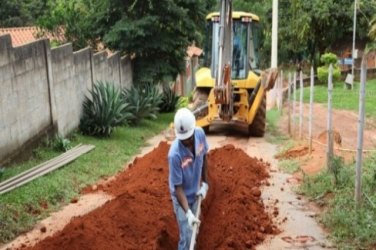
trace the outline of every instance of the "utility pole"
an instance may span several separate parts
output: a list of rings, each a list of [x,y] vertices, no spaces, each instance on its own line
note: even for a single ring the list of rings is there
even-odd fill
[[[359,96],[359,104],[358,127],[357,145],[356,164],[356,168],[355,191],[355,198],[357,209],[360,205],[361,199],[362,196],[361,187],[362,180],[361,179],[362,170],[363,144],[365,111],[365,103],[367,72],[367,57],[363,56],[361,67],[360,85]]]
[[[353,25],[353,38],[352,55],[352,67],[351,71],[352,77],[352,87],[354,82],[355,77],[354,73],[355,63],[355,48],[356,32],[357,8],[357,0],[354,0],[354,8]]]
[[[277,59],[278,51],[278,0],[273,0],[272,13],[272,39],[271,58],[271,68],[277,68],[278,63]]]

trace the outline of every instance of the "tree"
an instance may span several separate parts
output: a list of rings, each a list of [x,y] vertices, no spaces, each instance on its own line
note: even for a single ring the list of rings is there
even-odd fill
[[[48,0],[46,13],[38,19],[38,25],[42,28],[52,33],[57,37],[62,38],[62,43],[71,42],[75,50],[83,48],[89,45],[96,49],[97,44],[100,43],[101,38],[100,29],[95,25],[105,17],[103,10],[105,10],[108,5],[108,1],[82,0]],[[98,16],[100,16],[99,21]]]
[[[326,1],[316,0],[309,1],[295,0],[288,1],[286,0],[281,0],[282,15],[280,18],[280,35],[279,40],[282,41],[281,48],[288,52],[290,58],[297,58],[305,56],[314,63],[317,53],[323,53],[328,50],[334,50],[337,43],[343,42],[352,38],[353,17],[353,0],[330,0]],[[358,19],[357,38],[362,40],[366,38],[367,31],[366,27],[367,19],[371,16],[372,12],[371,6],[375,4],[373,0],[362,0],[360,6],[362,10],[361,15],[358,11]]]
[[[367,44],[366,52],[368,52],[372,50],[376,50],[376,16],[375,14],[370,22],[370,26],[369,24],[370,29],[369,30],[368,35],[371,41]]]
[[[40,26],[56,33],[63,31],[66,41],[72,42],[75,50],[89,45],[96,46],[99,42],[114,50],[133,56],[134,82],[158,82],[167,77],[174,77],[183,70],[187,47],[194,41],[200,45],[203,39],[202,32],[204,28],[207,9],[211,8],[213,0],[208,1],[202,0],[197,1],[187,0],[149,0],[145,1],[137,0],[128,1],[116,0],[48,0],[49,9],[44,17],[39,19]]]
[[[272,12],[272,0],[263,0],[250,2],[245,0],[233,0],[233,11],[241,11],[250,12],[260,17],[260,24],[261,34],[260,41],[261,47],[259,52],[260,54],[260,63],[262,67],[269,67],[266,65],[270,65],[271,43],[271,30],[272,22],[271,24]]]
[[[185,0],[155,0],[141,1],[137,0],[124,2],[119,0],[111,1],[110,8],[111,16],[117,16],[115,22],[108,24],[109,31],[104,35],[104,41],[110,48],[122,51],[125,53],[135,56],[134,62],[135,82],[151,82],[160,81],[166,77],[174,77],[183,70],[187,47],[195,40],[199,45],[202,41],[201,31],[204,29],[206,10],[210,5],[204,0],[195,1]]]
[[[376,41],[376,15],[374,15],[374,16],[370,23],[370,29],[368,34],[370,38],[374,41]]]
[[[43,13],[46,5],[46,0],[0,0],[0,27],[17,27],[24,26],[35,25],[37,17]]]

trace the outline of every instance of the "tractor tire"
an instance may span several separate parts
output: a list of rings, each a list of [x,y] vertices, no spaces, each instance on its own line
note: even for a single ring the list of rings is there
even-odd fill
[[[249,125],[248,130],[249,136],[258,137],[263,137],[265,133],[266,119],[266,95],[264,94],[262,101],[252,123]]]
[[[201,106],[206,104],[208,99],[208,96],[209,94],[207,90],[200,88],[196,88],[193,95],[193,102],[191,110],[193,111],[200,107]],[[208,109],[205,109],[196,115],[196,119],[198,119],[204,117],[208,114]]]

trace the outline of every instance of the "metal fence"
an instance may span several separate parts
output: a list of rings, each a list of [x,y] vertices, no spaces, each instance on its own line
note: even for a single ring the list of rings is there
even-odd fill
[[[303,93],[304,89],[303,76],[302,72],[289,73],[287,79],[287,87],[284,87],[283,80],[283,72],[280,72],[275,88],[276,94],[275,93],[277,107],[282,114],[284,105],[287,113],[287,133],[293,138],[299,140],[306,141],[309,146],[309,153],[312,153],[313,143],[319,143],[326,148],[326,164],[329,171],[332,166],[334,155],[333,117],[333,68],[331,64],[329,68],[327,91],[327,112],[326,121],[320,120],[321,123],[326,122],[326,143],[319,142],[313,138],[313,123],[315,119],[314,99],[315,93],[315,77],[313,67],[310,71],[310,76],[305,78],[309,81],[309,96],[308,113],[304,113]],[[337,150],[350,151],[356,153],[356,168],[355,190],[354,194],[356,202],[359,203],[361,198],[361,177],[363,152],[368,151],[376,151],[372,149],[364,150],[363,144],[363,140],[365,124],[365,102],[367,75],[367,56],[365,55],[362,60],[361,68],[359,92],[359,107],[357,127],[357,144],[356,148],[336,148]]]

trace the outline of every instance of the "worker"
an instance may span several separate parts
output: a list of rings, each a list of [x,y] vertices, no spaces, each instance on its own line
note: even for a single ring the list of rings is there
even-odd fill
[[[199,196],[205,198],[209,188],[207,162],[206,155],[208,150],[208,146],[205,134],[202,128],[196,126],[195,118],[192,112],[186,108],[181,108],[176,113],[174,117],[174,127],[176,138],[171,145],[168,155],[169,169],[169,186],[174,210],[178,224],[180,237],[178,247],[179,250],[184,250],[189,249],[193,226],[201,221],[195,216],[197,209]]]

